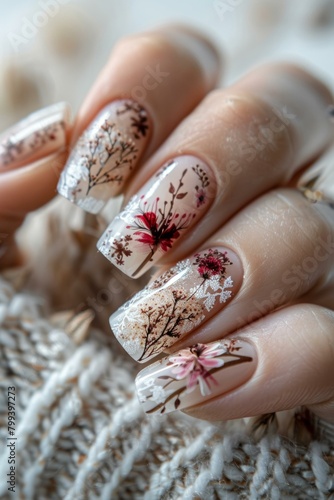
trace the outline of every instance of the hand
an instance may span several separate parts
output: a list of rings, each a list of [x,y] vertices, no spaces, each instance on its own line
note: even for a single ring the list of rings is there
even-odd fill
[[[137,380],[138,393],[147,414],[182,409],[200,418],[218,420],[257,415],[305,405],[322,417],[334,421],[333,352],[333,211],[328,204],[313,204],[294,188],[299,172],[327,149],[332,139],[332,129],[327,110],[332,100],[330,92],[314,77],[293,65],[275,64],[257,69],[230,87],[207,94],[215,84],[218,74],[217,54],[209,43],[189,32],[165,29],[125,40],[119,44],[84,104],[76,123],[74,136],[77,141],[59,184],[60,193],[88,211],[97,213],[111,197],[123,192],[129,202],[107,229],[97,245],[100,251],[116,266],[130,276],[138,277],[157,263],[167,270],[110,318],[112,330],[125,349],[138,361],[147,362],[164,353],[170,355],[140,371]]]

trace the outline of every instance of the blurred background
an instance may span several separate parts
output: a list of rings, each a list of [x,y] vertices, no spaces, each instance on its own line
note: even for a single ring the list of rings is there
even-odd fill
[[[170,0],[164,3],[153,0],[24,0],[0,0],[1,9],[0,24],[0,126],[1,130],[37,108],[62,100],[69,101],[75,113],[106,60],[114,43],[119,37],[171,21],[190,23],[204,30],[219,44],[226,55],[227,62],[224,83],[229,83],[252,66],[266,60],[286,59],[300,62],[314,71],[334,87],[334,0]]]

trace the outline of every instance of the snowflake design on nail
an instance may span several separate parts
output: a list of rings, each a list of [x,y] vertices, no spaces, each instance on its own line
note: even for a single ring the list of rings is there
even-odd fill
[[[226,277],[226,267],[232,264],[227,255],[227,252],[221,252],[216,249],[210,249],[202,254],[196,254],[193,264],[197,269],[198,274],[202,278],[200,285],[192,287],[190,290],[190,294],[195,296],[197,299],[201,299],[207,311],[210,311],[214,306],[218,297],[220,303],[226,302],[230,298],[232,293],[229,289],[233,287],[233,282],[231,277]]]
[[[232,296],[233,279],[227,275],[227,268],[233,264],[226,253],[216,249],[210,249],[178,263],[170,270],[163,274],[135,296],[130,303],[125,304],[122,309],[115,314],[111,321],[112,328],[116,336],[121,343],[128,346],[136,344],[136,349],[131,349],[132,353],[137,349],[138,361],[144,361],[171,347],[177,340],[198,327],[208,316],[216,306],[225,302]]]
[[[140,309],[138,305],[139,300],[144,301],[147,296],[151,295],[152,291],[150,286],[146,286],[145,288],[136,294],[118,309],[115,314],[111,316],[110,321],[112,325],[112,329],[116,331],[124,331],[128,329],[131,323],[135,323],[139,325],[144,325],[145,319],[142,315]],[[126,314],[131,310],[131,315]]]
[[[230,276],[222,283],[218,275],[211,278],[206,280],[200,287],[194,287],[190,289],[190,293],[194,294],[196,298],[204,300],[204,305],[207,311],[210,311],[214,306],[218,297],[220,303],[226,302],[231,296],[232,292],[228,289],[233,287],[233,282]]]

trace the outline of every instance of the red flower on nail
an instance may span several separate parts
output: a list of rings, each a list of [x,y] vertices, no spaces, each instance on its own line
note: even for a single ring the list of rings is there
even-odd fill
[[[153,248],[160,246],[163,251],[166,251],[172,247],[173,241],[177,239],[180,235],[179,230],[175,223],[171,222],[166,228],[164,224],[159,225],[157,215],[153,212],[145,212],[141,215],[137,215],[136,218],[137,225],[140,229],[134,232],[134,235],[141,236],[136,240]]]
[[[224,277],[226,270],[226,266],[232,264],[232,263],[227,256],[227,252],[221,252],[215,248],[215,250],[209,249],[206,253],[202,254],[196,254],[196,259],[193,265],[197,266],[197,270],[201,277],[206,280],[211,278],[217,275]]]
[[[171,183],[169,190],[171,197],[170,201],[162,201],[158,196],[149,207],[144,195],[142,196],[141,203],[143,208],[140,214],[134,216],[135,222],[133,226],[127,226],[135,230],[133,234],[139,238],[135,240],[149,246],[152,255],[160,247],[164,252],[172,247],[175,240],[180,237],[182,230],[186,229],[190,224],[192,219],[195,217],[195,213],[185,213],[181,215],[176,211],[174,206],[175,200],[183,199],[188,193],[179,191],[183,185],[182,180],[187,171],[185,170],[182,175],[177,188]]]

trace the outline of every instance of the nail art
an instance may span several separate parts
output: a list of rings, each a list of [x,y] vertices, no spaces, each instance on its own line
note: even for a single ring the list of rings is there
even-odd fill
[[[123,211],[114,219],[100,239],[97,246],[100,252],[116,266],[126,274],[132,277],[138,277],[145,272],[167,252],[168,252],[184,233],[190,229],[209,207],[213,200],[216,190],[212,172],[204,163],[191,156],[183,156],[169,162],[160,169],[156,175],[147,182],[138,194],[133,197]]]
[[[115,336],[129,354],[139,362],[145,362],[170,348],[177,341],[194,330],[201,324],[224,307],[231,299],[239,288],[242,280],[242,267],[239,259],[232,251],[222,248],[214,248],[196,254],[191,258],[180,262],[170,270],[164,273],[132,298],[110,317],[110,326]]]
[[[70,109],[68,104],[64,103],[57,104],[44,108],[30,115],[26,118],[18,123],[2,134],[0,138],[0,168],[16,168],[24,164],[30,163],[50,154],[54,153],[65,147],[67,130],[70,119]]]
[[[247,382],[254,372],[256,367],[256,355],[255,348],[244,340],[228,339],[208,344],[196,344],[171,355],[166,358],[147,367],[139,373],[136,379],[136,387],[139,400],[143,405],[143,409],[147,414],[166,413],[196,405],[207,400],[232,390]]]
[[[128,178],[141,156],[149,140],[151,129],[150,123],[147,113],[143,107],[131,100],[119,100],[106,106],[84,132],[78,140],[63,171],[58,187],[58,192],[72,202],[78,205],[85,210],[92,213],[98,213],[110,198],[119,194]]]

